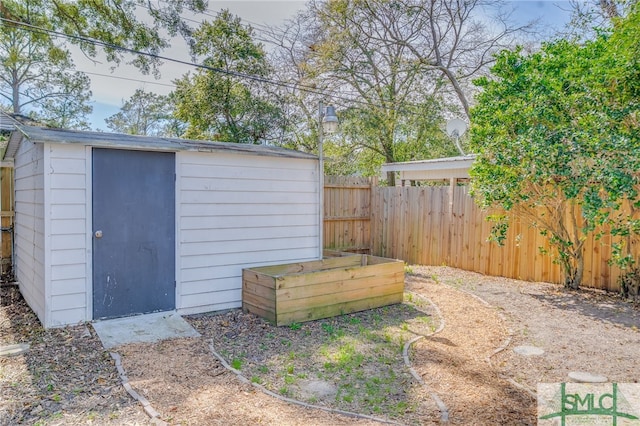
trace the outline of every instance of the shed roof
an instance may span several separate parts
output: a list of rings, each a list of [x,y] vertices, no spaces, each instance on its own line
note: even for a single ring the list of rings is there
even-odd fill
[[[46,128],[31,126],[16,126],[17,130],[10,139],[9,144],[4,156],[4,160],[13,160],[15,154],[22,139],[26,138],[35,143],[50,143],[75,144],[105,148],[118,148],[159,151],[190,151],[207,152],[222,151],[258,155],[306,159],[317,159],[316,155],[273,146],[223,142],[201,141],[173,138],[142,136],[114,133],[83,131]]]
[[[16,129],[17,125],[42,125],[42,123],[39,123],[33,119],[25,115],[0,111],[0,131],[10,132]]]
[[[11,139],[18,137],[13,132],[21,125],[39,125],[42,123],[38,123],[29,117],[19,114],[0,111],[0,161],[0,167],[12,167],[12,160],[14,153],[11,156],[7,155],[6,151],[11,144]],[[4,158],[10,159],[8,161],[4,162]],[[4,137],[8,134],[8,138]],[[14,141],[14,145],[18,141]]]
[[[470,178],[468,171],[476,157],[472,155],[424,160],[406,162],[388,163],[382,165],[382,172],[399,172],[401,180],[434,180],[455,178],[462,179]]]
[[[7,131],[5,132],[14,131],[16,122],[11,115],[2,111],[0,111],[0,131]]]

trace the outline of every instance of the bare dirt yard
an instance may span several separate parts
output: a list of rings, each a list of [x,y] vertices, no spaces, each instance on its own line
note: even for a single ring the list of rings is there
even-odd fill
[[[568,381],[569,371],[584,371],[604,376],[611,382],[638,382],[640,378],[640,308],[613,295],[589,290],[568,293],[559,286],[490,277],[450,268],[413,266],[406,279],[405,304],[285,327],[275,327],[260,318],[235,310],[216,315],[197,315],[186,318],[203,337],[116,347],[131,386],[159,412],[159,420],[175,425],[262,424],[272,425],[397,424],[498,424],[536,424],[536,384]],[[0,346],[25,342],[32,344],[27,354],[0,358],[0,425],[112,424],[133,425],[151,423],[140,406],[122,387],[114,363],[89,324],[44,331],[13,286],[0,287]],[[522,355],[513,349],[525,346],[539,349],[539,355]],[[224,366],[216,354],[245,377],[244,381]],[[302,401],[306,406],[294,405],[290,400]]]

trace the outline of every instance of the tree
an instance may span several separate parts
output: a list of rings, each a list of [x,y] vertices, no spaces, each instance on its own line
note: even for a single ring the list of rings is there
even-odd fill
[[[3,23],[0,34],[0,96],[9,102],[11,110],[15,113],[23,113],[30,112],[40,120],[57,127],[74,128],[88,128],[86,118],[93,108],[88,104],[91,94],[89,87],[89,79],[82,73],[73,71],[73,64],[68,50],[63,46],[55,43],[53,39],[46,34],[29,32],[17,26]],[[15,13],[39,26],[47,26],[45,6],[40,0],[27,0],[22,2],[4,1],[3,6],[4,10],[10,9]]]
[[[574,289],[581,285],[584,267],[584,243],[589,235],[606,233],[606,224],[617,236],[640,232],[640,222],[633,217],[640,204],[638,191],[640,162],[640,133],[638,122],[640,107],[638,28],[638,11],[616,24],[612,35],[605,34],[583,44],[562,40],[544,45],[540,52],[525,56],[518,50],[501,52],[492,70],[493,78],[481,78],[476,82],[483,90],[472,113],[471,146],[479,154],[471,170],[473,192],[483,207],[502,207],[510,214],[522,217],[546,235],[565,274],[565,286]],[[494,229],[497,241],[503,238],[509,216],[502,216]]]
[[[640,263],[637,252],[633,253],[631,248],[640,246],[640,197],[638,185],[640,179],[637,174],[640,163],[640,70],[640,4],[635,3],[625,11],[625,17],[612,19],[613,35],[607,40],[608,48],[601,59],[599,68],[592,70],[590,76],[597,81],[602,82],[604,97],[602,118],[606,125],[605,130],[606,136],[618,139],[623,148],[620,156],[610,161],[620,161],[618,165],[612,164],[613,173],[604,174],[615,191],[604,200],[611,207],[601,215],[601,222],[608,226],[612,235],[617,238],[613,243],[613,262],[624,271],[619,280],[620,288],[624,297],[631,296],[636,298],[640,297]],[[626,150],[629,156],[624,156]]]
[[[362,13],[367,15],[371,21],[370,27],[373,31],[366,34],[369,39],[383,45],[392,45],[405,50],[406,58],[410,58],[422,72],[428,74],[431,82],[438,91],[451,89],[464,113],[469,116],[469,97],[467,83],[493,62],[493,54],[504,48],[513,47],[518,37],[531,27],[531,24],[516,26],[509,23],[509,13],[504,11],[506,4],[498,0],[436,0],[428,2],[420,0],[359,0],[350,3]],[[345,2],[330,2],[337,8],[346,11]],[[359,28],[360,24],[346,16],[346,24]]]
[[[13,111],[19,112],[26,108],[43,120],[53,125],[87,128],[86,115],[92,111],[87,102],[90,96],[88,80],[83,74],[71,71],[73,67],[68,50],[56,33],[66,34],[69,42],[77,44],[88,57],[93,58],[104,52],[108,61],[118,64],[122,61],[126,52],[139,51],[131,62],[143,72],[158,74],[158,53],[169,45],[163,30],[170,36],[181,35],[190,40],[191,29],[179,15],[186,9],[201,13],[206,7],[205,0],[169,0],[157,3],[140,0],[2,0],[0,4],[0,36],[2,68],[0,78],[0,95],[11,103]],[[137,8],[145,8],[150,19],[137,20]]]
[[[121,111],[104,120],[111,131],[136,135],[161,136],[181,136],[174,133],[167,134],[168,128],[173,128],[169,125],[172,118],[173,107],[168,96],[163,96],[137,89],[130,99],[124,102]]]
[[[470,77],[482,72],[493,59],[491,53],[511,44],[522,27],[511,27],[504,18],[499,33],[491,33],[479,19],[493,1],[460,2],[453,0],[439,0],[427,3],[416,0],[337,0],[329,2],[313,1],[305,11],[278,31],[273,31],[266,37],[278,46],[276,58],[289,83],[316,87],[321,92],[339,94],[341,99],[348,98],[352,101],[341,101],[341,134],[328,141],[329,152],[336,143],[335,150],[351,159],[342,162],[346,166],[360,163],[359,173],[371,173],[375,164],[452,155],[456,153],[455,146],[443,135],[444,119],[467,109],[471,92],[467,89]],[[318,95],[289,95],[299,103],[295,113],[309,126],[298,131],[294,140],[307,149],[315,147]],[[393,185],[393,174],[387,180]],[[329,95],[325,102],[333,102]]]
[[[372,2],[338,0],[324,3],[311,2],[311,12],[316,19],[311,31],[315,34],[312,46],[299,46],[308,52],[298,55],[301,67],[314,82],[330,81],[325,87],[353,100],[344,108],[341,117],[341,132],[343,148],[350,147],[350,152],[367,159],[368,165],[362,163],[361,173],[371,174],[376,164],[414,159],[421,154],[425,154],[425,150],[407,150],[408,146],[426,146],[426,140],[443,142],[439,126],[443,120],[441,99],[436,95],[436,85],[413,58],[410,49],[401,43],[396,43],[390,33],[390,27],[400,24],[406,17],[407,10],[397,7],[397,2],[379,1]],[[390,174],[387,179],[393,185],[394,175]]]
[[[166,117],[161,134],[168,137],[182,138],[185,133],[187,128],[187,124],[182,120],[176,117],[175,112],[177,102],[176,97],[173,91],[166,96],[167,102],[169,106],[168,109],[172,113]]]
[[[174,93],[176,101],[176,117],[186,122],[188,126],[185,135],[194,138],[244,143],[259,143],[276,139],[282,122],[281,109],[266,90],[260,79],[269,76],[270,70],[263,48],[253,40],[253,28],[243,26],[239,18],[234,16],[225,10],[221,12],[213,22],[204,22],[194,33],[193,55],[210,69],[199,69],[192,75],[188,74],[176,81],[176,89]],[[250,80],[242,75],[254,76]]]
[[[21,2],[3,1],[0,5],[0,17],[5,25],[14,25],[39,34],[44,37],[50,37],[49,33],[41,32],[54,30],[69,35],[71,41],[79,46],[88,57],[96,57],[101,51],[106,54],[107,60],[116,64],[122,61],[125,52],[138,51],[144,54],[136,54],[131,63],[140,68],[143,72],[158,71],[159,60],[155,55],[170,45],[163,33],[163,29],[172,37],[179,34],[190,40],[191,29],[179,15],[186,9],[196,12],[203,12],[207,3],[203,0],[168,0],[157,3],[140,0],[53,0],[41,4],[27,15],[23,13],[24,9],[16,8]],[[150,19],[138,20],[137,8],[145,9]],[[94,40],[101,42],[98,47]]]
[[[571,20],[567,27],[567,36],[572,38],[581,39],[590,39],[596,37],[599,30],[612,28],[613,22],[618,19],[626,16],[633,7],[637,0],[590,0],[586,1],[574,0],[570,0],[571,10]]]
[[[272,71],[272,77],[282,83],[277,89],[277,96],[281,101],[283,114],[282,131],[279,144],[289,148],[315,153],[318,146],[318,125],[319,113],[318,109],[320,102],[333,101],[325,98],[324,94],[333,92],[335,84],[327,79],[318,78],[313,57],[314,53],[310,47],[315,45],[320,31],[312,12],[307,9],[299,12],[281,27],[271,27],[259,33],[263,40],[272,45],[268,58]],[[338,141],[337,137],[325,139],[326,146],[331,150],[331,142]],[[329,161],[325,163],[325,171],[329,172],[335,163]]]
[[[52,127],[71,129],[88,130],[91,128],[87,117],[92,113],[93,109],[90,103],[92,92],[89,90],[90,84],[89,78],[84,74],[79,72],[74,72],[67,78],[63,79],[63,86],[60,96],[49,97],[42,102],[38,112],[33,115],[39,121],[47,124]]]
[[[447,139],[445,134],[441,129],[442,117],[438,112],[442,107],[435,101],[426,101],[419,105],[406,105],[392,122],[393,132],[389,139],[381,139],[380,129],[387,124],[382,120],[380,111],[371,112],[363,107],[346,108],[340,115],[340,137],[327,139],[327,154],[335,152],[333,167],[328,173],[349,174],[361,174],[365,176],[378,176],[382,163],[405,161],[452,156],[457,152]],[[389,186],[395,185],[395,176],[392,172],[387,178]]]

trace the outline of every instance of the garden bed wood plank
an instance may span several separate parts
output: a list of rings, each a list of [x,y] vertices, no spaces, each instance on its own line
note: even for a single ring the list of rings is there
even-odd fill
[[[404,283],[404,262],[367,255],[354,255],[300,263],[251,268],[243,270],[243,309],[263,317],[279,325],[285,325],[293,322],[314,320],[401,302],[403,297]]]
[[[361,285],[354,289],[333,293],[323,294],[302,299],[278,300],[276,304],[278,315],[300,310],[307,310],[320,309],[326,306],[338,304],[346,301],[367,299],[370,295],[389,296],[394,296],[405,288],[403,283],[394,283],[389,285],[375,286],[371,286]]]
[[[302,287],[296,287],[284,289],[278,292],[278,302],[289,300],[303,299],[333,292],[338,293],[351,290],[353,286],[352,280],[340,280],[335,282],[314,284]],[[397,283],[402,283],[404,276],[404,272],[393,272],[395,273],[379,276],[360,278],[367,280],[367,285],[371,287],[384,286],[388,286]]]
[[[275,293],[274,289],[268,287],[245,279],[243,287],[243,293],[245,292],[256,296],[264,299],[276,301]]]
[[[383,275],[396,272],[398,268],[395,264],[374,264],[372,265],[364,265],[357,267],[352,267],[318,271],[316,272],[302,273],[290,275],[282,275],[275,277],[277,287],[275,288],[278,290],[289,288],[312,285],[319,283],[329,283],[346,279],[352,280]]]
[[[276,321],[276,316],[275,312],[269,310],[264,307],[265,306],[261,301],[243,300],[243,305],[245,310],[261,317],[273,323],[277,322]]]
[[[288,325],[297,322],[303,322],[332,317],[354,312],[362,311],[379,307],[403,302],[402,301],[402,296],[392,295],[394,296],[387,296],[375,297],[330,305],[312,310],[301,310],[278,315],[277,325]]]
[[[273,275],[281,275],[298,273],[328,269],[339,267],[347,267],[360,265],[361,261],[358,256],[345,256],[328,259],[279,265],[268,266],[256,268],[250,268],[251,271],[258,271],[264,274]]]

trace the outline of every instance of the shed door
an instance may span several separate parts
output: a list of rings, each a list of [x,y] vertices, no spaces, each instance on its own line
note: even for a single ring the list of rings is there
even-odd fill
[[[175,309],[175,162],[173,153],[133,151],[95,148],[93,155],[93,319],[110,318]]]

